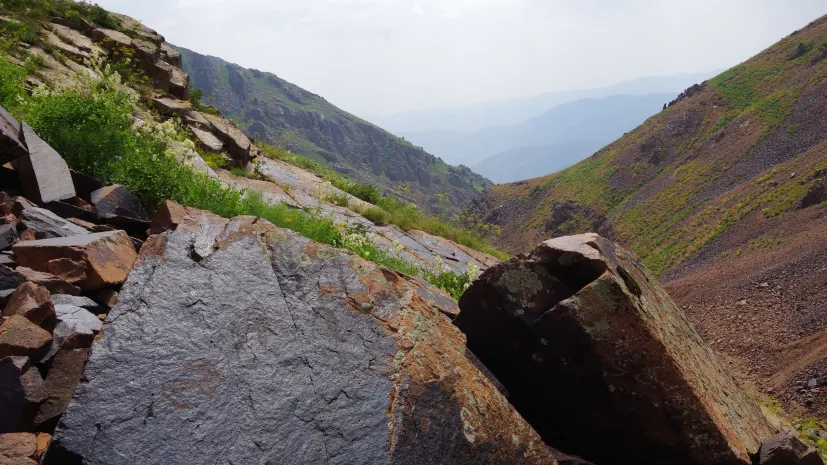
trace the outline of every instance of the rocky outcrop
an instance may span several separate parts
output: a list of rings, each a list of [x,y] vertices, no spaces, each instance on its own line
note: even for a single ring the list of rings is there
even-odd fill
[[[658,464],[749,464],[764,439],[775,433],[757,404],[744,393],[652,275],[629,254],[594,234],[547,240],[531,254],[490,268],[462,297],[456,325],[467,335],[469,348],[497,376],[511,395],[510,400],[550,445],[599,463]]]
[[[318,244],[249,216],[228,220],[171,204],[154,225],[175,228],[148,239],[116,305],[108,317],[102,341],[96,345],[66,415],[60,423],[45,462],[49,464],[205,463],[209,462],[258,463],[288,460],[290,464],[465,463],[555,463],[552,453],[465,354],[464,337],[441,312],[441,292],[432,288],[422,293],[422,284],[341,250]]]

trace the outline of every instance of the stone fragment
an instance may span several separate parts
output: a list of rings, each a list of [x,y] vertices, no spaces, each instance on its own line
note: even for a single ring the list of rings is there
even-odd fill
[[[555,464],[553,453],[465,355],[464,337],[430,298],[423,298],[407,277],[366,261],[346,251],[324,246],[251,217],[233,218],[216,238],[213,252],[204,258],[194,257],[191,248],[201,234],[212,227],[208,214],[191,213],[198,223],[179,222],[174,230],[152,236],[145,244],[99,342],[95,346],[69,408],[59,424],[44,463],[96,463],[112,465],[146,463],[425,464]]]
[[[0,290],[0,306],[6,307],[5,306],[8,302],[9,297],[15,292],[15,289],[3,289],[5,290]]]
[[[650,464],[750,464],[764,439],[776,433],[758,406],[738,385],[651,273],[626,252],[594,233],[546,241],[527,257],[519,257],[488,269],[460,299],[461,312],[454,323],[467,335],[468,346],[505,386],[516,409],[525,416],[547,443],[595,463]]]
[[[102,188],[91,193],[91,202],[97,210],[99,215],[104,218],[112,218],[122,216],[145,221],[149,221],[150,219],[137,198],[127,189],[120,185],[110,185]]]
[[[182,61],[182,56],[180,52],[167,42],[163,42],[161,45],[161,58],[166,62],[177,68],[182,68],[183,64]]]
[[[24,277],[24,279],[44,287],[52,294],[67,294],[76,295],[80,294],[80,288],[69,283],[51,273],[36,271],[30,268],[22,266],[18,266],[15,271]]]
[[[33,426],[33,422],[39,405],[45,398],[45,391],[43,387],[43,381],[37,369],[31,365],[31,360],[27,357],[11,356],[13,357],[0,358],[0,413],[0,433],[30,430]]]
[[[152,106],[163,115],[171,117],[174,116],[179,116],[193,110],[192,104],[188,101],[184,101],[180,100],[162,97],[151,98]]]
[[[18,159],[18,171],[22,187],[28,198],[40,204],[66,199],[76,196],[70,172],[66,163],[58,153],[38,137],[28,125],[24,124],[22,134],[29,151],[28,155],[23,156]]]
[[[108,225],[96,224],[76,218],[69,218],[66,220],[75,225],[83,228],[90,232],[99,232],[116,231],[117,228]]]
[[[65,411],[71,399],[74,390],[80,380],[89,350],[84,348],[80,349],[61,350],[56,356],[51,366],[44,382],[44,387],[47,398],[41,403],[34,421],[36,427],[40,429],[47,429],[54,426],[59,418]]]
[[[35,232],[35,236],[39,239],[44,239],[88,234],[87,230],[75,225],[52,212],[43,208],[30,207],[24,209],[20,215],[22,223],[29,229]]]
[[[36,435],[31,433],[18,433],[10,433],[0,434],[0,465],[10,465],[37,464],[33,459],[37,451]]]
[[[0,357],[17,356],[23,356],[35,358],[42,352],[46,344],[51,341],[51,336],[49,332],[39,327],[24,317],[19,315],[13,315],[5,319],[0,328]]]
[[[25,317],[35,324],[40,325],[48,319],[55,317],[55,309],[50,294],[47,289],[32,282],[25,282],[20,285],[10,297],[2,312],[3,316],[21,315]]]
[[[100,304],[89,298],[84,296],[77,296],[62,294],[56,294],[51,296],[54,305],[71,305],[83,308],[95,313],[100,309]]]
[[[223,151],[224,143],[210,132],[200,129],[195,126],[190,126],[190,129],[204,148],[213,153],[220,153]]]
[[[13,200],[12,209],[12,213],[18,217],[20,217],[22,213],[25,209],[36,207],[36,205],[31,202],[27,199],[21,196],[17,196],[12,199]]]
[[[28,154],[25,144],[20,139],[20,123],[9,114],[4,108],[0,107],[0,164],[4,164],[24,156]]]
[[[72,305],[61,304],[55,306],[55,311],[59,322],[54,332],[54,339],[61,348],[86,348],[91,347],[95,334],[99,333],[102,327],[102,323],[94,314],[83,308]]]
[[[15,270],[8,267],[9,266],[0,265],[0,289],[15,289],[27,279],[22,275],[22,274]]]
[[[245,166],[257,156],[257,150],[248,137],[232,123],[230,121],[218,116],[207,114],[203,116],[211,123],[214,128],[213,134],[218,138],[224,142],[224,147],[233,159],[242,166]]]
[[[805,444],[795,433],[791,432],[783,432],[773,437],[768,439],[761,445],[758,464],[761,465],[824,465],[823,461],[815,449]]]
[[[0,250],[8,249],[17,240],[18,236],[15,224],[2,224],[0,227]]]
[[[43,208],[48,210],[60,217],[68,221],[71,218],[76,218],[91,222],[98,221],[98,215],[94,208],[90,206],[86,207],[71,203],[71,199],[68,201],[58,201],[45,204]]]
[[[36,440],[36,449],[34,457],[36,460],[40,460],[45,453],[48,447],[52,437],[52,435],[47,433],[37,433]]]
[[[85,291],[120,284],[124,281],[136,257],[136,252],[127,234],[123,230],[25,242],[17,244],[13,248],[16,261],[21,266],[44,272],[52,272],[50,265],[54,259],[69,260],[85,264],[86,278],[76,283]]]

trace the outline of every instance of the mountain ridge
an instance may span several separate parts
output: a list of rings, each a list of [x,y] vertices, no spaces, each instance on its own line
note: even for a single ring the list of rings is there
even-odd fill
[[[455,213],[477,193],[493,184],[465,167],[448,166],[440,159],[370,123],[332,105],[323,98],[286,81],[271,73],[244,68],[219,58],[202,55],[185,48],[179,48],[183,57],[183,65],[195,86],[204,92],[204,101],[214,106],[236,123],[250,136],[312,159],[362,183],[374,184],[391,196],[413,203],[430,212]]]

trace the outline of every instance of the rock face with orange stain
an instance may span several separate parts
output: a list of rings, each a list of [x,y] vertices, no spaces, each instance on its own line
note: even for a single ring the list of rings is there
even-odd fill
[[[71,283],[77,284],[84,290],[92,290],[123,283],[137,255],[133,245],[124,230],[104,232],[49,239],[20,242],[12,248],[18,265],[39,271],[51,273]]]
[[[557,464],[551,450],[466,354],[465,338],[446,315],[456,314],[456,303],[435,288],[364,260],[348,252],[322,245],[250,216],[225,220],[168,205],[164,222],[176,228],[151,237],[143,247],[116,305],[106,320],[102,340],[95,344],[75,395],[55,434],[45,464],[223,463],[376,464],[472,463],[477,464]]]
[[[514,259],[488,269],[460,300],[461,313],[454,323],[467,335],[469,347],[507,388],[512,403],[551,446],[598,463],[629,464],[750,464],[762,441],[776,433],[757,404],[744,393],[653,276],[629,254],[595,233],[547,240],[529,256]]]

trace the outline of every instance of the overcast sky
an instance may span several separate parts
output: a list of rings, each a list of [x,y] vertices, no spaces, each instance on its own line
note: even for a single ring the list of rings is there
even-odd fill
[[[271,72],[323,97],[346,110],[364,117],[437,107],[448,107],[533,95],[551,91],[594,87],[612,84],[637,77],[707,71],[735,65],[827,12],[825,0],[341,0],[97,0],[104,8],[135,17],[164,35],[169,42],[245,66]]]

